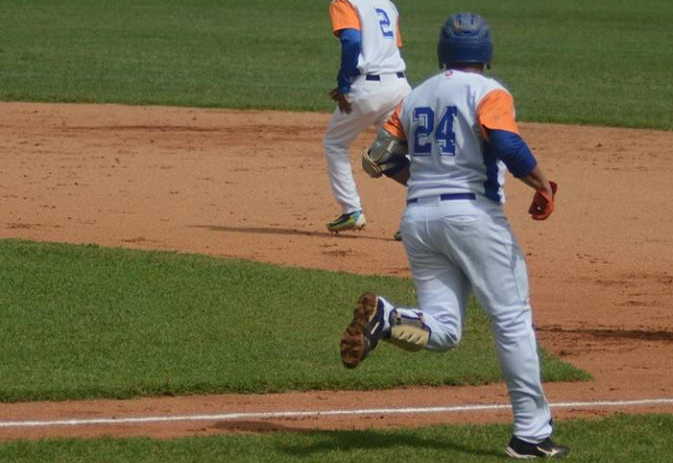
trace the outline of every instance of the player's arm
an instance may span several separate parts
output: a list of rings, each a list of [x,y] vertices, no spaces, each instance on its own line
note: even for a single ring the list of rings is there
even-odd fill
[[[405,133],[400,118],[401,102],[386,123],[378,132],[376,138],[368,150],[362,153],[362,164],[363,168],[371,177],[376,178],[384,175],[391,178],[404,185],[406,185],[410,174],[409,169],[408,147]]]
[[[485,137],[496,151],[498,158],[502,160],[513,175],[536,191],[529,212],[534,220],[545,220],[554,210],[554,197],[556,190],[556,184],[549,181],[539,166],[535,157],[520,135],[516,122],[512,96],[504,90],[494,90],[485,96],[480,103],[477,112],[480,123]]]
[[[337,77],[337,87],[340,93],[345,94],[349,93],[352,81],[359,73],[357,66],[362,44],[361,32],[356,29],[343,29],[337,32],[341,45],[341,55],[340,68]]]
[[[350,91],[350,87],[353,80],[359,73],[357,66],[362,47],[361,27],[359,18],[352,4],[346,0],[334,0],[330,5],[329,10],[333,33],[339,38],[341,46],[341,52],[340,67],[337,76],[337,87],[330,91],[330,97],[338,104],[340,109],[344,112],[350,112],[351,108],[349,103],[345,96]]]

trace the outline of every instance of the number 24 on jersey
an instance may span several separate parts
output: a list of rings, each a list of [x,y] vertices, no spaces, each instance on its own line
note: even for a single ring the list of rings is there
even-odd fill
[[[413,111],[414,127],[414,149],[413,154],[417,156],[427,156],[431,155],[433,142],[437,143],[441,155],[455,156],[455,135],[453,127],[454,119],[457,113],[457,106],[447,106],[443,112],[437,124],[435,124],[435,111],[429,107],[416,107]]]

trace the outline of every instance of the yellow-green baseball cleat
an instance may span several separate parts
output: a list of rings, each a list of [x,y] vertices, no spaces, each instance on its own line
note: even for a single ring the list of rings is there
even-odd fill
[[[366,219],[362,211],[358,210],[347,214],[343,214],[333,221],[327,224],[327,229],[331,232],[337,232],[349,230],[359,230],[365,227],[366,223]]]

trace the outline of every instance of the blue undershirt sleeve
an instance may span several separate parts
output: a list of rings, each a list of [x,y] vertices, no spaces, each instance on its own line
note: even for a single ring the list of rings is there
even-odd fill
[[[359,73],[357,66],[359,57],[361,50],[362,39],[360,30],[354,29],[344,29],[339,32],[339,37],[341,44],[341,64],[337,78],[338,88],[341,94],[345,94],[349,92],[352,81]]]
[[[537,165],[537,161],[524,140],[518,134],[504,130],[493,130],[486,128],[489,138],[489,142],[493,148],[497,157],[503,161],[509,170],[515,177],[519,178],[527,176]]]

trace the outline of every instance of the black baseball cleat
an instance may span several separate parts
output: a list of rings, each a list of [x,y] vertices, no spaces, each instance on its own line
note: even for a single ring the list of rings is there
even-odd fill
[[[505,450],[508,456],[517,459],[550,458],[563,458],[569,454],[570,448],[558,445],[548,438],[539,443],[535,444],[526,442],[518,438],[513,436]]]
[[[342,335],[340,343],[340,351],[342,362],[346,368],[356,368],[376,346],[383,336],[384,324],[384,314],[383,303],[374,293],[366,292],[361,295],[358,300],[357,305],[353,313],[353,318]]]

